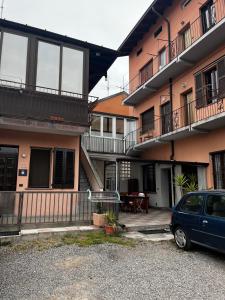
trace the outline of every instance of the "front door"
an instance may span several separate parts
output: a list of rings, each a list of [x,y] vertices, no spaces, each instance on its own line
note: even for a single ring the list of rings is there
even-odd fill
[[[18,148],[10,147],[0,147],[0,191],[16,191],[17,174],[18,154]]]
[[[116,189],[116,163],[114,162],[105,162],[105,191],[115,191]]]
[[[194,117],[194,103],[192,102],[193,100],[193,95],[192,91],[183,95],[184,99],[184,126],[187,126],[193,123],[195,118]]]
[[[162,125],[161,123],[162,129],[162,134],[164,134],[168,133],[172,131],[171,112],[171,104],[169,101],[161,106],[161,119]]]

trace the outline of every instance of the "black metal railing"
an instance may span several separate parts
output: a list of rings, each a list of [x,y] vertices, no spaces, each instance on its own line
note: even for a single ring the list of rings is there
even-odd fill
[[[93,212],[97,212],[97,203],[91,202],[88,198],[88,192],[29,192],[0,192],[0,231],[8,227],[21,227],[29,225],[59,224],[92,224],[92,216]],[[104,211],[110,211],[118,212],[118,203],[113,203],[109,201],[108,202],[104,200]],[[110,195],[106,192],[99,192],[95,195],[100,199],[105,199]]]
[[[222,21],[225,17],[225,5],[224,0],[215,0],[212,8],[213,14],[210,16],[211,20],[209,26],[206,28],[203,22],[203,17],[201,14],[195,21],[190,24],[189,29],[190,30],[188,40],[184,43],[184,38],[182,34],[178,34],[176,38],[169,44],[165,45],[165,55],[166,59],[164,65],[160,64],[160,55],[156,55],[154,54],[148,53],[148,55],[152,56],[152,70],[149,74],[149,76],[145,76],[144,81],[139,72],[134,76],[131,79],[125,86],[126,91],[130,93],[130,94],[134,93],[137,89],[147,82],[150,78],[154,76],[162,70],[172,61],[176,58],[183,52],[190,47],[217,24]]]
[[[32,120],[75,125],[88,126],[88,98],[89,96],[63,91],[60,92],[56,90],[42,87],[33,87],[17,82],[8,81],[4,80],[0,80],[0,115],[4,117],[15,118],[26,120]],[[91,99],[95,99],[93,96]]]
[[[223,113],[225,112],[225,92],[221,93],[217,90],[212,90],[207,86],[202,88],[202,97],[185,105],[174,110],[170,113],[161,116],[156,118],[153,122],[150,122],[148,128],[140,128],[128,134],[125,138],[126,151],[130,148],[137,144],[141,143],[158,138],[162,136],[176,131],[186,127],[196,125],[200,122],[205,122],[211,118],[219,117]]]
[[[83,137],[82,135],[82,141],[83,145],[87,151],[92,152],[100,153],[113,154],[124,154],[125,152],[125,142],[123,139],[119,139],[102,137],[88,135],[84,135]]]

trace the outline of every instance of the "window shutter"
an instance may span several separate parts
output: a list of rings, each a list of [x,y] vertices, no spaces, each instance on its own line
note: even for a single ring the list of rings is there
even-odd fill
[[[63,187],[64,167],[64,158],[63,151],[61,150],[55,150],[54,155],[54,172],[53,187],[56,188],[61,188]]]
[[[219,89],[219,97],[224,97],[225,95],[225,58],[223,58],[223,59],[219,61],[217,66],[218,68],[218,73]]]
[[[68,188],[74,188],[74,156],[75,156],[73,151],[67,151],[66,154],[66,164],[65,181],[65,187]]]
[[[199,108],[203,107],[204,106],[204,102],[205,102],[203,89],[202,82],[202,74],[199,74],[195,76],[195,80],[196,94],[196,107]]]

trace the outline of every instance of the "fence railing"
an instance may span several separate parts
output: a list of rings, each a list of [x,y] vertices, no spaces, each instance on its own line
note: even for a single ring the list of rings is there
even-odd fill
[[[153,122],[149,122],[147,126],[139,128],[136,130],[128,134],[125,138],[126,151],[131,147],[132,147],[136,144],[142,143],[146,141],[154,139],[181,129],[196,124],[201,121],[206,121],[210,118],[218,116],[225,112],[225,92],[222,94],[218,93],[218,91],[212,91],[207,87],[202,89],[202,93],[203,97],[187,104],[179,108],[174,110],[170,113],[161,116],[156,118]]]
[[[94,136],[89,135],[86,135],[82,136],[82,142],[87,151],[92,152],[100,153],[113,154],[124,154],[125,152],[125,143],[123,139],[119,139]]]
[[[183,52],[191,46],[198,40],[206,33],[225,18],[225,5],[224,0],[216,0],[213,5],[208,16],[209,20],[204,25],[203,16],[201,15],[193,22],[188,26],[189,31],[185,39],[182,33],[178,35],[175,39],[165,46],[164,50],[165,52],[165,57],[163,65],[160,58],[162,55],[158,54],[159,55],[148,53],[149,57],[148,62],[152,58],[152,71],[144,76],[139,72],[130,79],[129,84],[125,85],[125,89],[131,94],[148,81],[152,77],[158,73],[162,70],[172,61],[176,58]]]
[[[0,192],[0,230],[9,227],[14,226],[21,227],[27,225],[34,226],[48,224],[91,224],[92,220],[92,213],[97,211],[97,203],[91,202],[88,198],[88,192]],[[104,206],[105,211],[111,210],[116,212],[118,209],[118,204],[105,201]],[[98,197],[103,199],[107,197],[106,192],[99,192]]]

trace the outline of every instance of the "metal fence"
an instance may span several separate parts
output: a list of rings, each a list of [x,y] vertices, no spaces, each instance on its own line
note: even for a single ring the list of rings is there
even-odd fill
[[[118,154],[124,154],[125,152],[125,146],[124,141],[123,139],[119,139],[102,137],[86,135],[82,136],[82,142],[87,151],[100,153],[113,154],[111,153]]]
[[[88,224],[92,224],[92,213],[97,211],[97,207],[96,203],[92,203],[88,198],[88,192],[0,192],[0,231],[5,231],[9,227],[15,227],[20,228],[29,225],[30,227],[35,226],[51,224],[71,224],[75,225]],[[117,204],[113,203],[108,203],[104,202],[104,210],[107,211],[111,210],[115,212],[117,211]],[[105,198],[105,192],[101,192],[99,196]]]

